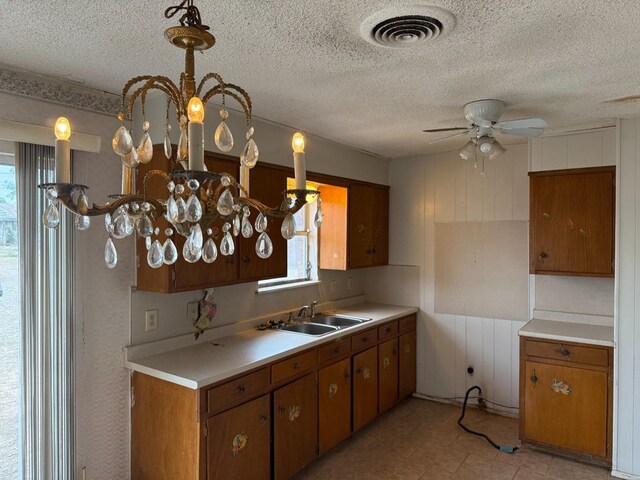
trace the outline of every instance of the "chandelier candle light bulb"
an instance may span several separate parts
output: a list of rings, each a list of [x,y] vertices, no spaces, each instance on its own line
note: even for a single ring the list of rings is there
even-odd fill
[[[188,129],[189,170],[205,171],[204,156],[204,130],[203,123],[205,114],[204,107],[199,97],[195,96],[190,99],[187,109],[189,122]]]
[[[306,175],[304,146],[305,147],[304,137],[301,133],[297,132],[293,135],[292,146],[294,152],[293,156],[294,160],[295,186],[297,190],[306,190]]]
[[[56,183],[71,183],[70,148],[70,143],[69,139],[71,135],[71,128],[68,119],[64,117],[59,117],[56,121],[54,131],[56,137],[55,146],[55,179]]]

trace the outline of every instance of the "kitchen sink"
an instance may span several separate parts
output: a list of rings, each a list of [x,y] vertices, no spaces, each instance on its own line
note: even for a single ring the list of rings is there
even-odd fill
[[[283,331],[306,334],[309,335],[319,336],[334,332],[338,330],[338,327],[326,325],[311,323],[299,323],[287,326],[286,326],[281,329]]]
[[[360,324],[369,319],[360,318],[356,317],[352,317],[341,315],[319,315],[309,319],[312,323],[332,326],[339,327],[348,327]]]

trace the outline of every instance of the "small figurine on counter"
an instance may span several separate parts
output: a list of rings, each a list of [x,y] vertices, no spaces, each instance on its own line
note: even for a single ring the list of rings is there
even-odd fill
[[[214,288],[205,289],[205,296],[199,303],[199,310],[200,314],[198,319],[194,325],[197,330],[195,334],[196,341],[199,337],[210,325],[217,312],[217,305],[214,301]]]

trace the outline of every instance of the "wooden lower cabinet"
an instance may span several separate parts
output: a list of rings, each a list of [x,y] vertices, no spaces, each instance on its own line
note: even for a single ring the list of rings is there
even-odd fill
[[[353,357],[353,432],[357,431],[376,417],[378,413],[378,347],[373,347]]]
[[[416,392],[416,331],[401,335],[398,339],[399,347],[398,385],[398,392],[399,400],[403,399]]]
[[[274,462],[274,479],[279,480],[284,480],[288,479],[315,459],[317,454],[318,428],[318,403],[316,373],[313,373],[275,391],[273,395],[274,415],[273,454]],[[268,456],[268,450],[263,453]]]
[[[244,480],[248,478],[259,480],[270,480],[270,442],[271,416],[269,394],[263,396],[223,413],[207,419],[207,480]]]
[[[611,459],[612,417],[612,373],[613,357],[611,348],[547,341],[521,339],[520,436],[523,441],[559,448],[597,460],[609,463]]]
[[[394,406],[398,400],[398,340],[395,338],[379,345],[378,359],[379,381],[379,389],[378,393],[379,401],[379,414]]]
[[[319,453],[322,454],[334,447],[350,435],[351,429],[351,358],[346,359],[324,368],[319,371],[318,393],[319,399]]]

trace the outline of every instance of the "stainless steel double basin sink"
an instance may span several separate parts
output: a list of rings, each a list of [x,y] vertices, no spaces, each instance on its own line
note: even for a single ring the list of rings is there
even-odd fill
[[[325,335],[343,329],[358,325],[372,319],[366,318],[356,317],[336,314],[326,315],[321,314],[311,318],[308,322],[297,323],[283,327],[281,331],[318,336]]]

